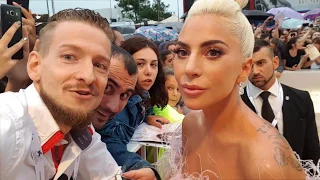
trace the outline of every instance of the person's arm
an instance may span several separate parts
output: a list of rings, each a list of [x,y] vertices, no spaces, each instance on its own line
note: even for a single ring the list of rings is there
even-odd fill
[[[11,69],[6,75],[8,78],[8,82],[5,90],[6,92],[8,91],[17,92],[21,89],[25,89],[28,84],[29,80],[29,78],[27,70],[27,63],[29,55],[29,43],[25,43],[23,49],[23,54],[24,58],[20,60],[14,60],[17,61],[17,64],[13,67]],[[23,27],[23,33],[25,37],[28,36],[28,32],[26,27]]]
[[[144,178],[152,180],[155,178],[160,180],[160,176],[157,171],[153,168],[151,164],[145,160],[142,159],[141,156],[136,153],[127,151],[127,147],[126,144],[117,137],[102,136],[102,142],[104,142],[107,146],[107,148],[116,161],[121,167],[122,165],[122,171],[124,172],[128,172],[127,177],[133,178],[132,177],[132,176],[136,178],[142,174],[142,175],[147,176]],[[137,175],[135,177],[134,174],[135,174]],[[136,173],[132,174],[132,172]]]
[[[317,164],[318,160],[319,162],[320,154],[320,150],[319,139],[316,122],[315,118],[315,114],[312,100],[309,93],[307,92],[306,91],[306,96],[304,97],[307,103],[307,112],[306,127],[305,144],[303,156],[302,158],[305,159],[309,159],[313,160],[314,164]]]
[[[279,38],[280,37],[279,34],[279,21],[278,20],[274,21],[276,22],[275,25],[274,33],[274,37],[272,38]]]
[[[308,27],[310,28],[308,30],[301,39],[302,43],[306,43],[305,42],[308,38],[308,37],[312,32],[312,28]]]
[[[271,21],[273,18],[273,16],[269,16],[264,22],[262,26],[262,29],[265,30],[266,28],[267,23]]]
[[[260,140],[257,146],[260,147],[252,151],[254,157],[255,163],[251,169],[255,176],[251,177],[257,177],[257,176],[261,179],[297,179],[302,180],[306,179],[306,175],[300,163],[297,159],[292,149],[289,144],[286,140],[271,124],[267,122],[263,122],[257,129],[257,135]],[[252,157],[246,157],[250,162]]]

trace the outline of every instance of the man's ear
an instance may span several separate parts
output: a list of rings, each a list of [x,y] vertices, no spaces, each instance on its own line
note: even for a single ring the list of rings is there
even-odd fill
[[[249,59],[248,57],[242,65],[242,68],[241,73],[238,78],[237,81],[238,85],[241,82],[246,82],[247,79],[251,72],[252,64],[252,58],[250,57]]]
[[[276,56],[273,58],[273,62],[274,70],[278,68],[279,64],[279,58],[280,57]]]
[[[42,58],[40,54],[36,51],[32,51],[29,55],[29,57],[27,65],[27,71],[30,78],[31,79],[35,82],[40,81],[40,74],[41,68],[40,70],[40,65]]]

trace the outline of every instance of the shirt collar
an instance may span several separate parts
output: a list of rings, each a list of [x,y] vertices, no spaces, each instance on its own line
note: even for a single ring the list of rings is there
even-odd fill
[[[44,154],[50,150],[64,138],[64,134],[60,131],[60,129],[58,125],[52,116],[50,112],[44,103],[38,92],[35,87],[32,83],[25,91],[27,103],[28,105],[28,112],[31,117],[38,132],[39,137],[41,142],[42,150]]]
[[[249,81],[248,85],[249,87],[251,96],[256,99],[264,90],[261,89],[255,86]],[[277,97],[278,96],[279,86],[278,80],[276,79],[274,83],[267,91],[268,91],[273,95]]]

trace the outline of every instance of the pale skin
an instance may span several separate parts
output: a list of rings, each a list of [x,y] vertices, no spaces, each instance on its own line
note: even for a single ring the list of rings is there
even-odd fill
[[[184,118],[182,131],[183,135],[183,155],[186,161],[183,169],[184,173],[193,174],[198,173],[211,179],[305,179],[305,175],[286,140],[268,123],[259,117],[246,106],[239,95],[239,83],[246,80],[251,71],[252,62],[252,58],[245,58],[241,61],[242,54],[239,41],[236,36],[232,36],[223,25],[223,20],[216,16],[208,15],[190,16],[180,34],[177,46],[177,57],[174,66],[177,80],[182,90],[182,94],[186,106],[192,109],[198,109],[198,111],[193,111]],[[186,83],[199,86],[204,90],[199,96],[192,96],[185,91],[181,85]],[[198,34],[197,38],[192,38],[187,34]],[[197,23],[206,18],[207,23]],[[221,26],[216,26],[216,24],[221,24]]]

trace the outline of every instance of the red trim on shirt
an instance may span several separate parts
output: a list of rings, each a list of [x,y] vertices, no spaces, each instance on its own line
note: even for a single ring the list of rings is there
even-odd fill
[[[42,147],[42,151],[44,155],[45,154],[49,151],[58,143],[63,139],[64,139],[64,134],[60,131],[56,132]]]
[[[88,127],[89,131],[91,134],[92,135],[93,135],[93,131],[91,127],[89,125]]]
[[[52,148],[51,154],[52,156],[52,158],[56,172],[57,172],[58,168],[58,164],[55,159],[55,154],[54,156],[55,152],[54,154],[54,148],[56,147]]]

